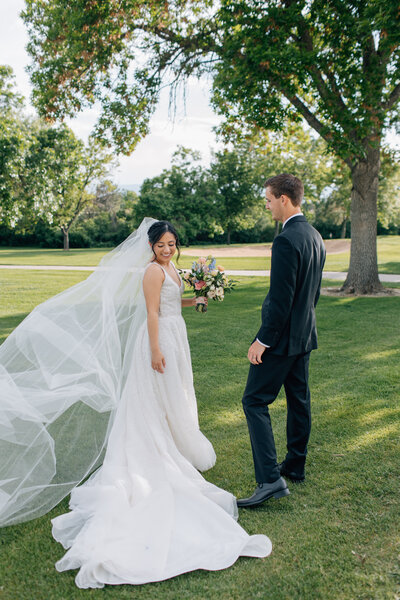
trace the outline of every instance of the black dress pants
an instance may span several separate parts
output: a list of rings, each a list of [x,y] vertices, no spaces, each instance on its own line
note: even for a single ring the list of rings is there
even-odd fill
[[[285,389],[287,402],[287,454],[285,460],[285,466],[288,470],[301,475],[304,471],[308,443],[311,427],[310,394],[308,384],[308,373],[310,353],[293,356],[286,356],[276,355],[267,350],[262,355],[263,362],[259,365],[250,365],[248,378],[242,402],[248,425],[255,469],[255,475],[257,483],[270,483],[275,481],[280,477],[273,434],[268,405],[274,402],[283,384]]]

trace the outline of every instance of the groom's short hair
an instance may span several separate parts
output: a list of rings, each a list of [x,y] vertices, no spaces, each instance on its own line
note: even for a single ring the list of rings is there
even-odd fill
[[[269,187],[274,196],[277,198],[283,195],[288,196],[294,206],[299,206],[302,201],[304,193],[304,187],[302,181],[294,175],[287,173],[283,173],[267,179],[264,185],[265,188]]]

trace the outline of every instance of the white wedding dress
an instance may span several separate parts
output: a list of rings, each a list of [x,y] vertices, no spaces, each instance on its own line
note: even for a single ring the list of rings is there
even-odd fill
[[[271,541],[264,535],[249,536],[236,521],[237,508],[234,496],[206,481],[199,472],[213,467],[216,455],[211,444],[199,429],[189,349],[185,325],[181,312],[182,281],[180,287],[165,270],[165,277],[161,291],[159,325],[159,342],[166,361],[165,373],[161,374],[153,370],[146,321],[139,328],[125,385],[113,420],[103,464],[87,481],[73,490],[71,495],[70,512],[53,519],[53,536],[69,551],[56,563],[57,570],[79,569],[75,582],[80,588],[102,587],[106,584],[141,584],[163,580],[196,569],[218,570],[231,566],[239,556],[265,557],[271,553]]]

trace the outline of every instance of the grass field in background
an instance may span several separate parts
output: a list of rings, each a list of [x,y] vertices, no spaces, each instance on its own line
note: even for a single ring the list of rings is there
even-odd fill
[[[378,236],[377,242],[378,260],[379,273],[387,273],[400,274],[400,236]],[[346,252],[344,253],[328,255],[325,266],[325,270],[330,271],[347,271],[349,263],[350,253]]]
[[[0,264],[9,265],[50,265],[96,266],[109,249],[94,248],[90,249],[71,249],[68,253],[60,249],[21,248],[0,247]],[[400,236],[379,236],[378,241],[378,256],[379,272],[384,273],[400,274]],[[270,268],[270,258],[264,257],[222,257],[217,259],[217,262],[223,265],[225,269],[252,270],[264,270]],[[343,253],[328,255],[325,267],[326,271],[347,271],[350,253],[348,251]],[[195,257],[191,256],[185,256],[185,250],[198,251],[198,256],[212,254],[212,250],[218,246],[191,246],[188,248],[182,247],[182,255],[178,265],[184,268],[189,268]],[[235,244],[230,248],[237,248],[242,245]],[[262,244],[253,244],[249,246],[259,246]]]
[[[311,356],[310,381],[312,394],[313,424],[305,484],[289,485],[292,495],[280,500],[271,500],[254,510],[240,509],[239,522],[250,534],[265,533],[272,539],[273,554],[264,560],[240,558],[231,569],[217,572],[197,571],[163,582],[141,586],[108,586],[102,590],[78,590],[74,583],[75,572],[57,573],[53,565],[65,552],[51,537],[50,518],[67,511],[66,499],[49,514],[34,521],[0,530],[0,600],[155,600],[256,600],[394,600],[400,592],[399,538],[398,531],[399,466],[398,443],[400,431],[399,382],[398,367],[400,355],[398,333],[400,298],[335,298],[322,296],[317,308],[320,349]],[[254,489],[254,477],[249,439],[240,401],[248,370],[247,349],[259,324],[260,307],[267,288],[267,278],[238,278],[239,288],[222,303],[210,303],[209,312],[203,315],[191,309],[184,309],[190,340],[201,427],[213,443],[217,454],[217,465],[205,475],[208,480],[240,496],[248,495]],[[0,339],[4,339],[36,304],[86,277],[84,273],[0,271],[1,296],[0,313]],[[282,393],[271,409],[279,459],[285,454],[285,402]]]
[[[113,248],[86,248],[72,249],[66,252],[61,249],[50,249],[23,247],[24,248],[10,247],[0,247],[0,264],[9,265],[47,265],[96,266],[104,255]]]

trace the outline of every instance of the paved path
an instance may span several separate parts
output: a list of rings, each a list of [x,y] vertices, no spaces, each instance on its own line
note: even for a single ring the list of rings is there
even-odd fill
[[[54,270],[77,271],[92,271],[96,270],[96,267],[86,266],[73,266],[53,265],[49,266],[43,265],[0,265],[0,269],[23,270]],[[270,276],[270,270],[226,270],[225,273],[232,276]],[[323,271],[323,279],[333,279],[343,281],[345,280],[347,273],[345,272],[337,272]],[[381,281],[384,282],[400,283],[400,275],[394,274],[380,274],[379,276]]]

